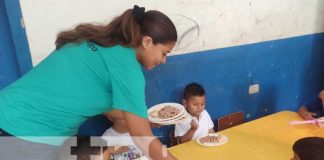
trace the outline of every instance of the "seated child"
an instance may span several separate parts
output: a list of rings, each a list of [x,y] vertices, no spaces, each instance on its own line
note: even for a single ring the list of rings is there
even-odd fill
[[[307,120],[311,120],[319,118],[324,116],[324,90],[322,90],[319,95],[316,96],[309,100],[306,104],[301,106],[298,112],[298,113],[303,119]],[[322,126],[324,124],[319,124],[319,126]]]
[[[111,156],[110,154],[111,159],[118,160],[129,160],[138,158],[143,156],[144,154],[139,150],[141,149],[137,148],[132,139],[130,135],[126,126],[126,123],[122,116],[118,117],[119,116],[112,117],[112,115],[108,113],[106,115],[108,119],[109,119],[113,122],[113,126],[107,130],[105,132],[102,136],[102,138],[106,140],[108,144],[108,146],[112,146],[113,148],[111,152],[110,150]]]
[[[294,156],[291,160],[323,160],[324,158],[324,138],[316,137],[305,137],[307,138],[303,138],[296,141],[293,146]]]
[[[182,102],[187,111],[193,118],[191,121],[185,121],[175,125],[175,137],[177,137],[180,143],[183,143],[189,141],[193,139],[197,139],[208,134],[209,133],[213,133],[215,132],[213,128],[214,126],[213,122],[210,117],[208,113],[205,109],[205,102],[206,100],[204,88],[199,84],[195,83],[190,83],[185,87],[183,95],[183,100]]]
[[[107,130],[105,132],[101,137],[80,136],[76,137],[72,137],[65,141],[61,150],[60,156],[60,160],[70,160],[75,159],[75,156],[78,156],[78,160],[90,160],[90,154],[92,159],[99,160],[111,160],[109,159],[117,160],[132,160],[143,156],[144,155],[135,145],[127,129],[125,121],[121,112],[117,110],[114,110],[108,113],[105,113],[106,118],[113,122],[113,126]],[[161,127],[157,124],[150,123],[151,127]],[[89,148],[90,141],[91,139],[91,145]]]

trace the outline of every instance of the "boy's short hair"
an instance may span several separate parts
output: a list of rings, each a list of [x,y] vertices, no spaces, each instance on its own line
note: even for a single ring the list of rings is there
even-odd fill
[[[293,146],[293,150],[298,156],[301,160],[323,160],[324,154],[324,138],[318,137],[305,137],[307,138],[303,138],[296,141]]]
[[[183,99],[187,99],[186,100],[190,98],[192,96],[203,96],[205,95],[205,91],[203,87],[199,84],[194,82],[195,83],[191,83],[186,86],[184,90],[183,97]]]

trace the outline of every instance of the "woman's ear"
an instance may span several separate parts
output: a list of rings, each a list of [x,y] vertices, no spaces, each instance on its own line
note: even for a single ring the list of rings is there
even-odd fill
[[[144,36],[142,39],[142,45],[144,49],[148,48],[149,47],[153,44],[153,42],[152,38],[148,36]]]

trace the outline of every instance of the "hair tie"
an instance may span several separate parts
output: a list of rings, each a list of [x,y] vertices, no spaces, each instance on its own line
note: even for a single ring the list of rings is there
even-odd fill
[[[134,19],[138,22],[141,22],[145,13],[145,7],[140,7],[136,5],[134,5],[133,11],[133,15]]]

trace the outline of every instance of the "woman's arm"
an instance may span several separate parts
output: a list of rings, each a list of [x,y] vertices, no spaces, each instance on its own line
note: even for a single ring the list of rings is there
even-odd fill
[[[118,120],[123,120],[124,118],[123,114],[121,110],[113,110],[109,112],[105,112],[104,114],[108,119],[112,121],[117,119]]]
[[[147,157],[150,157],[155,160],[176,160],[176,158],[163,147],[159,140],[155,137],[154,136],[151,130],[149,122],[145,119],[128,112],[123,111],[123,115],[126,121],[126,124],[130,134],[132,138],[135,143],[141,150],[146,155],[150,155]]]

